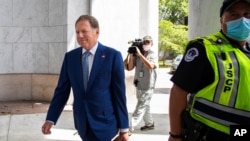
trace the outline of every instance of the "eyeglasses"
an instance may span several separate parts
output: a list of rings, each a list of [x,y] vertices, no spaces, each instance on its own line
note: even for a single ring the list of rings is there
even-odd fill
[[[143,40],[143,44],[149,44],[151,42],[149,40],[145,40],[144,42]]]

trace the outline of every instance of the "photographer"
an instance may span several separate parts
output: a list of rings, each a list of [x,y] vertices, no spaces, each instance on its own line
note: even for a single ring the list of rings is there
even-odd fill
[[[152,130],[154,129],[154,122],[152,116],[150,112],[150,103],[155,86],[155,84],[157,73],[156,75],[157,59],[154,53],[151,49],[152,45],[153,45],[153,41],[151,36],[145,36],[141,44],[140,46],[140,43],[133,43],[132,47],[130,47],[128,51],[129,53],[126,59],[125,60],[125,66],[126,70],[130,71],[134,69],[135,68],[134,84],[136,88],[136,92],[137,104],[135,109],[132,115],[132,118],[130,124],[130,133],[132,133],[134,129],[134,127],[138,125],[142,118],[143,118],[145,124],[146,125],[140,128],[141,131]],[[134,45],[139,45],[135,48]]]

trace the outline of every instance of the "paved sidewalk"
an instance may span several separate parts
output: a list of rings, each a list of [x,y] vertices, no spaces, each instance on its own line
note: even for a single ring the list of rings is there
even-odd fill
[[[76,136],[73,122],[73,117],[72,113],[71,106],[66,106],[64,111],[61,116],[56,126],[53,127],[51,135],[43,135],[41,132],[41,127],[45,119],[46,114],[49,103],[34,102],[26,101],[18,102],[0,102],[0,141],[82,141],[77,134]],[[168,73],[169,69],[158,69],[158,77],[156,85],[155,93],[153,96],[151,103],[152,111],[155,122],[155,130],[145,131],[140,131],[140,127],[144,125],[143,121],[138,125],[130,138],[130,141],[140,141],[144,140],[155,141],[167,141],[168,137],[169,126],[168,121],[168,107],[169,91],[172,84],[169,80],[171,76]],[[136,99],[134,94],[128,94],[127,97],[128,105],[128,109],[130,116],[134,109],[136,104]]]

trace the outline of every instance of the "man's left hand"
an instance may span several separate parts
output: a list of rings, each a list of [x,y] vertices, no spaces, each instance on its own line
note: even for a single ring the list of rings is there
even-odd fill
[[[129,141],[129,137],[128,132],[120,132],[119,136],[112,141]]]

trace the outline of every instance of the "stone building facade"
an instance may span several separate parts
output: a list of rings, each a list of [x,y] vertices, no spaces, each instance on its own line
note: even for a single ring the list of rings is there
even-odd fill
[[[0,101],[30,100],[43,101],[50,101],[57,83],[63,58],[66,52],[78,47],[75,37],[75,29],[74,25],[77,18],[83,14],[89,14],[94,16],[99,20],[100,26],[100,36],[99,41],[105,44],[113,47],[121,51],[124,58],[127,56],[128,41],[137,38],[141,38],[145,35],[149,34],[153,37],[157,46],[158,42],[158,0],[0,0],[0,78]],[[134,74],[126,71],[127,93],[133,93],[133,87],[130,83]],[[156,46],[154,51],[158,51]]]

